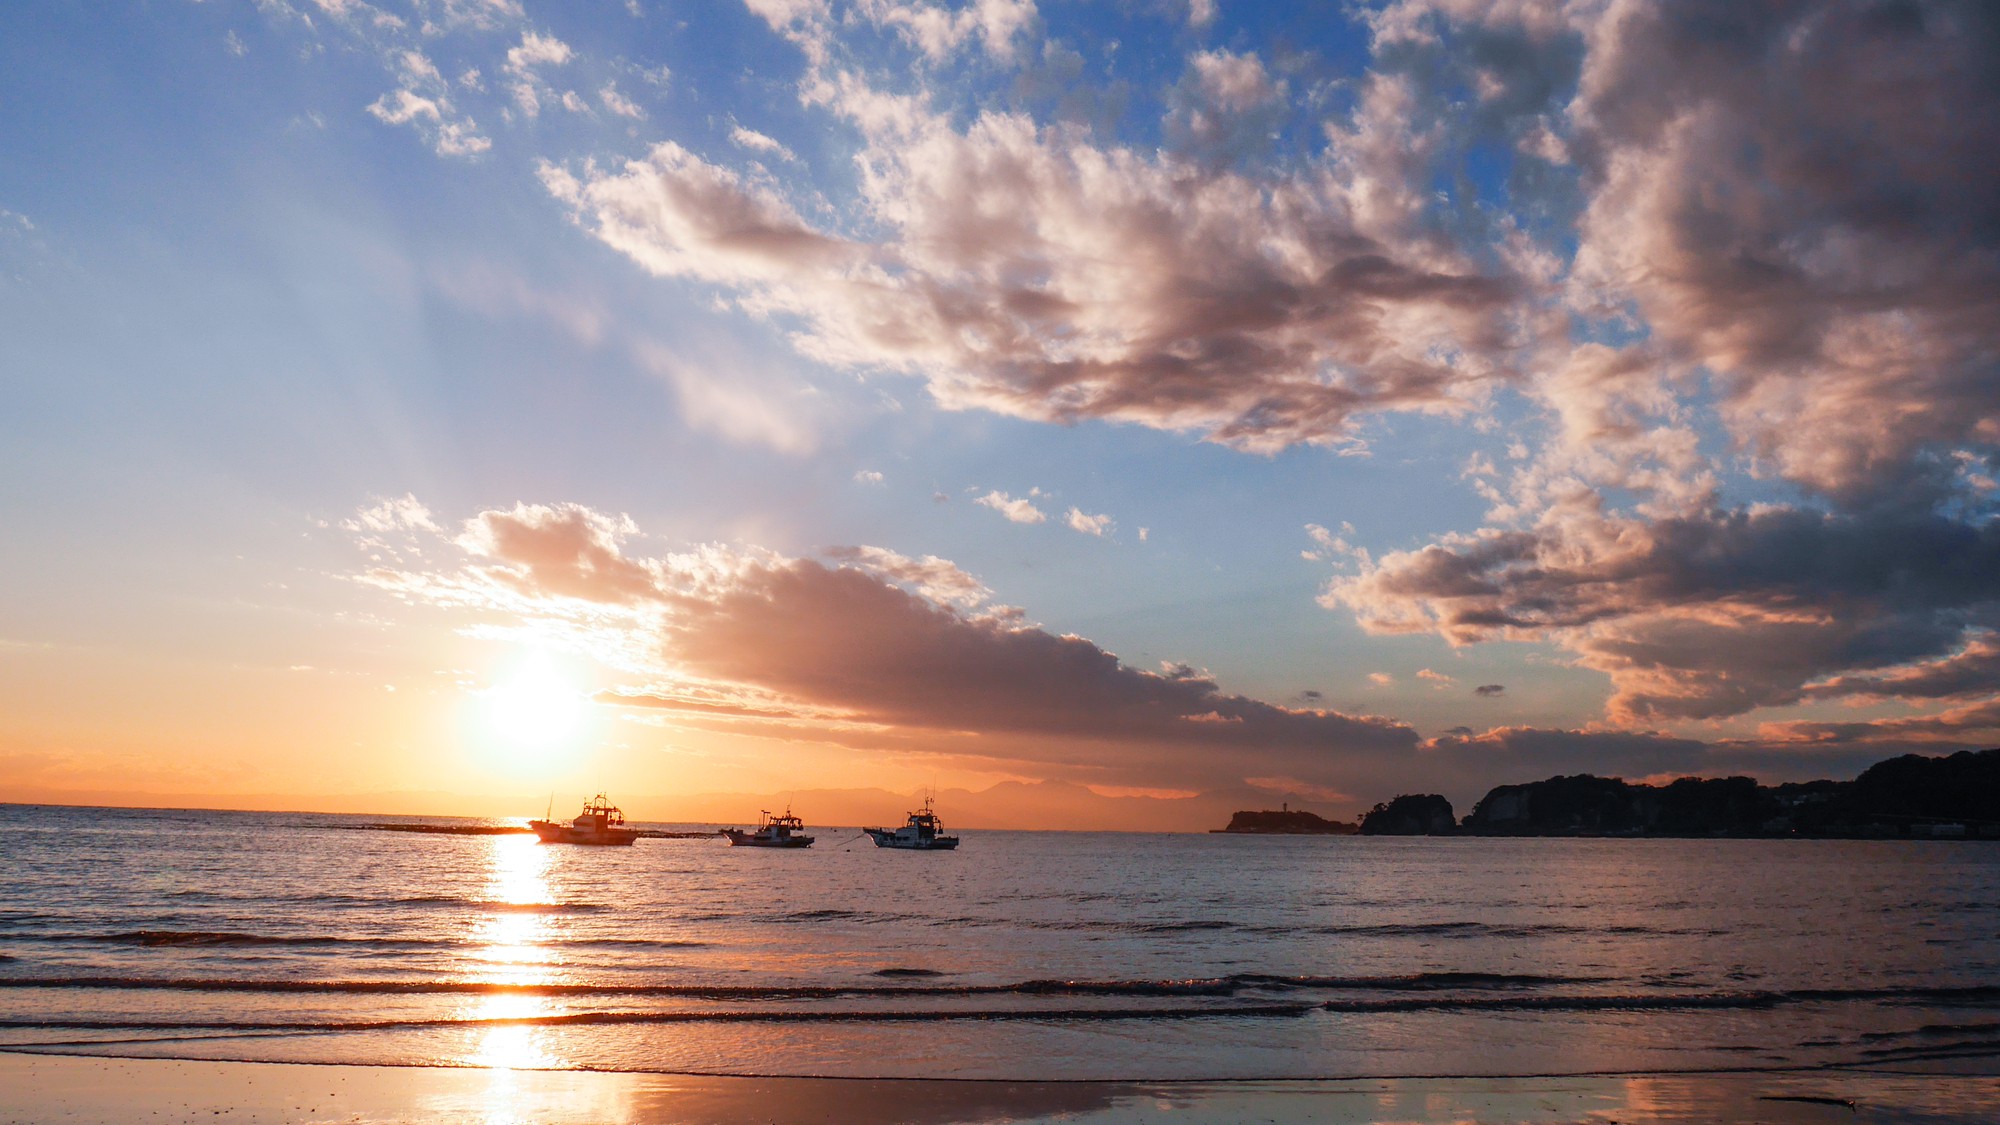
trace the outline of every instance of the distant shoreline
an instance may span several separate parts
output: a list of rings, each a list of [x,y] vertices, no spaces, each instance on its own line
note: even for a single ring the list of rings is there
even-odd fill
[[[1874,763],[1852,781],[1819,780],[1766,786],[1747,776],[1715,778],[1685,777],[1660,785],[1584,773],[1493,787],[1461,821],[1449,800],[1438,794],[1403,794],[1377,805],[1361,818],[1357,831],[1363,835],[1569,838],[1780,839],[2000,841],[2000,748],[1932,757],[1908,754]],[[1346,827],[1289,807],[1279,811],[1238,811],[1224,832],[1235,834],[1330,834]]]

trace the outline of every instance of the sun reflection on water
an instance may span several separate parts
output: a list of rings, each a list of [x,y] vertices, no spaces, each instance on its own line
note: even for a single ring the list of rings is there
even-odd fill
[[[535,985],[555,982],[559,960],[550,945],[551,914],[530,908],[555,904],[548,878],[553,859],[550,850],[528,836],[491,836],[488,900],[501,906],[483,922],[473,955],[475,980],[498,985]],[[465,1064],[500,1069],[546,1069],[563,1066],[563,1060],[552,1051],[548,1028],[522,1023],[496,1023],[478,1029]],[[547,996],[515,993],[498,993],[480,997],[461,1017],[474,1021],[530,1020],[559,1013]]]

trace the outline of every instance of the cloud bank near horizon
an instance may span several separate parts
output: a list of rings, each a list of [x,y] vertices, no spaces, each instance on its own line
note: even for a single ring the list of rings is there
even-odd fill
[[[1086,638],[1034,625],[1018,608],[993,603],[987,586],[949,561],[866,546],[831,548],[817,558],[790,558],[760,548],[711,545],[649,557],[627,551],[642,532],[632,521],[571,503],[482,511],[453,530],[409,496],[369,508],[346,525],[368,550],[390,560],[355,577],[412,603],[448,609],[474,635],[560,647],[591,658],[624,678],[624,685],[597,693],[599,703],[660,712],[689,727],[750,737],[816,741],[862,753],[915,754],[949,767],[1063,780],[1118,790],[1295,793],[1350,805],[1429,785],[1463,792],[1552,772],[1610,772],[1636,776],[1745,770],[1780,779],[1850,769],[1924,738],[1920,730],[1823,752],[1824,732],[1752,742],[1708,742],[1631,730],[1560,731],[1511,726],[1428,738],[1398,719],[1268,703],[1224,690],[1212,676],[1181,664],[1137,670]]]

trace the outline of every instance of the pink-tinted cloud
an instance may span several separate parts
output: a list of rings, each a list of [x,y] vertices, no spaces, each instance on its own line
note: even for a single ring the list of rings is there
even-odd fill
[[[1674,4],[1622,6],[1595,27],[1572,113],[1595,193],[1583,218],[1575,284],[1596,299],[1629,302],[1666,355],[1702,365],[1719,377],[1725,424],[1768,471],[1835,493],[1875,492],[1905,475],[1912,455],[1928,447],[2000,442],[2000,382],[1994,379],[1995,348],[2000,342],[2000,201],[1990,187],[2000,176],[2000,67],[1993,13],[1976,4]]]
[[[1471,55],[1493,60],[1476,82],[1487,102],[1532,110],[1537,73],[1576,90],[1559,114],[1540,113],[1519,148],[1575,163],[1582,193],[1578,250],[1563,283],[1572,314],[1615,326],[1632,344],[1583,343],[1540,367],[1523,388],[1545,415],[1549,438],[1504,476],[1488,462],[1468,471],[1492,507],[1489,527],[1375,558],[1355,550],[1319,553],[1346,569],[1324,596],[1376,632],[1435,632],[1454,643],[1551,639],[1611,679],[1608,717],[1623,723],[1716,717],[1834,697],[1968,701],[1951,712],[1886,721],[1876,732],[1964,731],[1962,713],[2000,694],[1989,632],[2000,617],[2000,534],[1991,472],[2000,448],[2000,199],[1989,187],[2000,175],[2000,29],[1985,8],[1951,4],[1484,4],[1409,0],[1372,16],[1381,57],[1400,50],[1449,68]],[[1728,472],[1743,468],[1793,486],[1781,499],[1748,506],[1726,500]]]
[[[1400,721],[1326,711],[1309,691],[1300,706],[1282,706],[1224,691],[1211,675],[1184,665],[1137,670],[1085,638],[1050,632],[1011,608],[991,606],[984,586],[947,560],[868,547],[835,548],[820,562],[747,549],[706,548],[647,557],[626,551],[641,533],[629,520],[574,505],[519,505],[475,515],[455,538],[405,519],[398,531],[425,546],[414,565],[370,569],[361,580],[409,599],[465,615],[476,635],[535,638],[592,654],[631,681],[599,693],[599,702],[673,716],[676,725],[743,735],[815,741],[860,752],[931,755],[941,763],[1118,787],[1242,794],[1254,790],[1351,795],[1361,803],[1421,786],[1468,802],[1495,784],[1582,770],[1635,777],[1744,771],[1773,780],[1844,774],[1909,746],[1955,746],[1993,726],[1993,707],[1964,707],[1933,721],[1768,729],[1758,740],[1720,743],[1616,729],[1457,731],[1426,742]],[[377,534],[355,522],[354,533],[373,547]]]
[[[951,746],[949,753],[1123,784],[1215,786],[1252,774],[1296,776],[1332,785],[1380,769],[1382,754],[1411,749],[1418,736],[1401,723],[1310,708],[1288,708],[1226,692],[1208,675],[1179,666],[1154,673],[1132,668],[1085,638],[1056,634],[1024,621],[1018,610],[986,606],[987,589],[949,561],[863,546],[829,549],[828,563],[716,548],[653,558],[629,556],[623,546],[639,533],[629,521],[575,505],[524,505],[479,513],[452,542],[467,554],[462,566],[424,571],[370,572],[372,583],[435,604],[553,625],[553,633],[646,676],[647,682],[599,698],[719,721],[782,724],[788,737],[818,737],[848,745]]]
[[[941,403],[1054,421],[1103,418],[1194,432],[1249,449],[1349,440],[1351,418],[1370,409],[1463,412],[1509,376],[1526,336],[1518,305],[1531,283],[1481,247],[1468,247],[1426,219],[1429,173],[1404,124],[1412,94],[1401,79],[1372,81],[1352,116],[1332,128],[1327,153],[1305,166],[1255,174],[1097,142],[1075,129],[1042,126],[1020,114],[987,112],[962,127],[916,98],[879,93],[854,74],[830,73],[812,93],[863,133],[859,205],[882,235],[863,242],[810,226],[776,186],[753,182],[669,142],[618,169],[545,167],[543,181],[591,233],[657,274],[698,277],[725,286],[745,308],[795,324],[795,346],[828,364],[920,375]],[[1228,102],[1257,99],[1254,59],[1214,55],[1200,85]]]
[[[1970,638],[1961,649],[1938,659],[1914,663],[1879,674],[1842,675],[1808,686],[1806,694],[1814,699],[1853,696],[1873,698],[1928,699],[1986,694],[2000,681],[2000,635],[1986,631]]]
[[[1107,514],[1089,514],[1076,507],[1071,507],[1065,517],[1065,521],[1070,528],[1081,533],[1103,538],[1114,527],[1115,521]]]
[[[1012,522],[1032,524],[1046,522],[1047,513],[1035,505],[1030,497],[1012,497],[1007,493],[995,490],[975,498],[974,502],[999,512]]]
[[[1546,520],[1535,528],[1455,537],[1420,550],[1390,553],[1330,582],[1324,601],[1352,609],[1366,629],[1379,633],[1435,632],[1458,645],[1496,639],[1554,638],[1614,683],[1611,713],[1622,721],[1719,716],[1800,701],[1813,681],[1856,669],[1889,669],[1955,648],[1968,621],[1992,610],[2000,564],[2000,525],[1973,529],[1939,515],[1877,512],[1863,518],[1775,507],[1753,513],[1704,513],[1670,520],[1617,519],[1595,512]],[[1868,681],[1887,689],[1895,677]]]

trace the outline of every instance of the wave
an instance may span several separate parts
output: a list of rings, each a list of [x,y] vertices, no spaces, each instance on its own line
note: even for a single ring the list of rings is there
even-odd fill
[[[149,947],[168,946],[322,946],[352,944],[387,945],[401,947],[417,947],[427,943],[390,939],[363,939],[326,936],[285,936],[223,931],[138,930],[119,933],[74,935],[41,935],[39,940],[74,941],[137,945]]]
[[[1458,1012],[1653,1012],[1683,1010],[1755,1010],[1825,998],[1834,991],[1844,1000],[1992,1001],[2000,998],[2000,986],[1946,989],[1865,989],[1663,995],[1643,994],[1516,996],[1475,995],[1382,997],[1314,1002],[1188,1003],[1135,1006],[906,1007],[853,1009],[737,1008],[714,1010],[587,1011],[512,1017],[428,1017],[356,1020],[169,1020],[109,1017],[0,1018],[0,1030],[57,1030],[227,1031],[236,1033],[335,1032],[447,1027],[538,1026],[785,1022],[897,1023],[919,1021],[1153,1021],[1229,1018],[1295,1018],[1317,1011],[1337,1013]],[[1862,1048],[1861,1055],[1882,1061],[2000,1054],[2000,1042],[1986,1025],[1939,1025],[1931,1030],[1932,1042]],[[670,991],[674,995],[729,1000],[799,997],[797,990],[675,988],[669,989],[608,988],[595,991],[626,993]],[[978,989],[901,990],[902,995],[938,997],[980,994]],[[356,990],[395,991],[372,983]],[[881,990],[857,989],[848,993],[883,995]]]
[[[605,904],[588,902],[560,903],[515,903],[452,895],[427,894],[395,896],[374,896],[333,893],[304,895],[240,894],[199,890],[182,890],[168,893],[168,898],[218,902],[274,904],[284,903],[328,907],[386,907],[399,908],[454,907],[499,913],[518,912],[556,913],[594,913],[612,909]]]
[[[653,949],[706,948],[714,943],[691,939],[601,938],[574,938],[538,940],[536,944],[562,948],[581,947]]]
[[[1259,935],[1294,936],[1305,934],[1335,937],[1406,937],[1472,939],[1602,935],[1619,936],[1721,936],[1728,931],[1709,928],[1655,927],[1629,924],[1604,926],[1560,923],[1495,923],[1466,920],[1434,922],[1295,925],[1208,918],[1135,921],[1096,919],[1026,920],[1019,924],[1038,929],[1149,934],[1207,931],[1230,931]],[[996,924],[993,919],[958,919],[963,923]]]
[[[902,984],[841,983],[760,985],[559,983],[528,983],[451,980],[321,980],[107,976],[0,977],[0,989],[25,988],[301,993],[418,994],[510,994],[564,996],[672,996],[705,998],[782,999],[851,996],[966,996],[1229,997],[1249,992],[1282,994],[1303,991],[1413,991],[1521,989],[1600,982],[1608,978],[1481,973],[1425,973],[1389,977],[1293,976],[1248,973],[1216,978],[1141,980],[1038,979],[1012,983]],[[937,974],[930,970],[891,968],[875,971],[871,976],[895,979]]]
[[[47,944],[100,944],[162,947],[368,948],[389,951],[469,951],[477,949],[460,941],[356,936],[264,934],[230,931],[177,930],[138,930],[112,933],[42,933],[0,936],[0,942]],[[709,947],[711,943],[699,940],[596,937],[546,939],[537,943],[550,948],[659,950]],[[20,960],[0,953],[0,962]]]
[[[1046,1008],[867,1010],[750,1010],[587,1012],[515,1017],[329,1021],[233,1021],[211,1020],[168,1021],[133,1019],[34,1019],[0,1018],[0,1029],[145,1030],[264,1032],[340,1032],[440,1027],[535,1026],[710,1023],[801,1022],[881,1023],[885,1022],[1062,1020],[1069,1021],[1298,1017],[1315,1010],[1315,1005],[1303,1003],[1275,1003],[1133,1008]]]
[[[1616,978],[1487,973],[1425,973],[1387,977],[1241,975],[1185,980],[1033,980],[1003,984],[949,983],[859,983],[742,985],[700,984],[519,983],[460,980],[309,980],[111,976],[0,977],[0,989],[68,989],[272,993],[331,993],[396,995],[502,994],[547,996],[666,997],[745,1000],[828,999],[843,997],[912,998],[1021,997],[1231,998],[1247,994],[1347,993],[1310,1002],[1326,1010],[1355,1012],[1442,1009],[1525,1010],[1591,1010],[1625,1008],[1752,1008],[1804,1003],[1865,1001],[1973,1005],[2000,1004],[2000,985],[1775,990],[1607,992],[1577,991],[1576,985],[1616,983]],[[907,977],[926,970],[889,970],[872,975]]]

